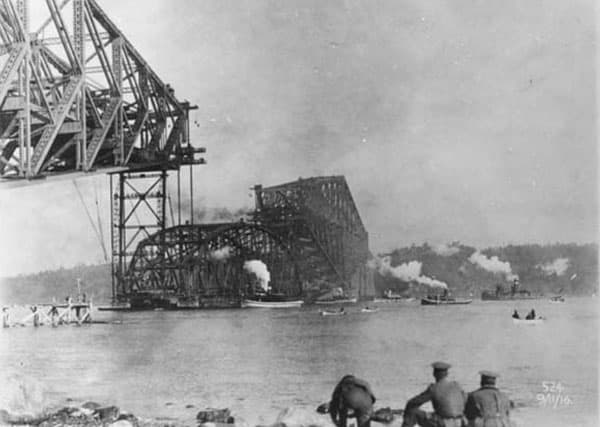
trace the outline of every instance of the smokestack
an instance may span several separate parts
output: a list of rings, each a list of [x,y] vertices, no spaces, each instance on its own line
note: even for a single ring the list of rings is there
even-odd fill
[[[263,207],[262,192],[262,185],[258,184],[254,186],[255,198],[255,208],[257,211],[261,211]]]

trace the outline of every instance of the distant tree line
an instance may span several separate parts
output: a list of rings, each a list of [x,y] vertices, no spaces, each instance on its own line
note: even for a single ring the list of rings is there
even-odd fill
[[[519,276],[522,288],[534,293],[576,295],[590,295],[598,290],[598,244],[562,244],[558,243],[546,245],[530,244],[488,248],[479,252],[489,258],[496,256],[499,261],[509,263],[512,273]],[[100,304],[111,300],[111,269],[110,264],[95,265],[78,265],[72,268],[64,268],[1,279],[0,301],[5,304],[28,304],[63,300],[69,296],[75,296],[77,292],[77,278],[81,280],[81,292]],[[460,295],[472,294],[477,298],[483,290],[495,290],[498,284],[508,288],[511,282],[505,275],[491,272],[468,260],[477,249],[454,241],[450,253],[442,254],[428,243],[395,249],[392,253],[379,255],[390,257],[390,265],[394,267],[413,261],[422,263],[421,274],[446,283],[453,294]],[[412,281],[404,281],[390,275],[375,273],[376,292],[380,295],[388,289],[398,293],[423,294],[431,290]],[[566,268],[559,274],[548,272],[541,267],[552,263],[559,259],[567,259]]]
[[[44,303],[53,301],[62,302],[69,296],[75,297],[78,291],[76,279],[80,279],[81,292],[86,294],[86,298],[92,297],[94,302],[109,302],[112,294],[111,287],[111,264],[91,265],[85,265],[81,264],[71,268],[60,268],[56,270],[41,271],[37,273],[0,279],[2,288],[0,296],[3,304],[25,304]]]

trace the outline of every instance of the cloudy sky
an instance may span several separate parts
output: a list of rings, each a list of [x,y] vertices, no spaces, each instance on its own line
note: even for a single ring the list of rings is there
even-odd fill
[[[480,247],[510,243],[596,242],[597,218],[596,79],[596,13],[593,0],[555,1],[529,0],[382,1],[332,0],[195,0],[157,1],[103,0],[98,1],[155,70],[175,88],[177,96],[199,106],[192,115],[194,144],[207,147],[207,163],[195,172],[197,197],[202,206],[236,208],[252,205],[248,188],[257,183],[272,185],[302,177],[344,174],[369,232],[372,251],[377,252],[412,243],[460,241]],[[0,192],[0,276],[84,262],[102,262],[102,251],[71,180]],[[108,226],[107,177],[100,176],[78,180],[86,205],[95,217],[96,191],[106,234]],[[35,8],[46,3],[35,0]]]

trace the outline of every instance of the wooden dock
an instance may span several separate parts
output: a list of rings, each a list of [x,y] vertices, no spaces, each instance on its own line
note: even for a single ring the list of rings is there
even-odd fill
[[[16,306],[6,306],[2,308],[2,326],[6,328],[20,326],[32,326],[37,327],[47,325],[55,327],[62,325],[68,325],[72,324],[79,325],[92,323],[92,314],[93,306],[92,301],[73,302],[70,300],[63,304],[52,303],[31,304]],[[30,311],[26,315],[23,314],[24,311]]]

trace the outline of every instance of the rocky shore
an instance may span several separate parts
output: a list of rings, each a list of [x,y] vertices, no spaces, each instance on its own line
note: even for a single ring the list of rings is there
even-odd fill
[[[56,427],[60,426],[73,427],[188,427],[249,427],[245,421],[235,418],[228,409],[218,409],[210,408],[197,412],[195,424],[185,423],[170,419],[147,419],[122,411],[116,406],[104,406],[95,402],[86,402],[80,405],[65,406],[58,409],[46,410],[34,414],[9,412],[5,409],[0,409],[0,426],[15,426],[24,425],[42,427]],[[283,410],[272,424],[255,427],[333,427],[328,416],[320,415],[313,411],[296,408],[288,408]]]
[[[35,414],[12,413],[4,409],[0,409],[0,424],[5,425],[29,425],[43,427],[68,426],[79,427],[90,426],[133,427],[156,426],[163,426],[168,425],[154,420],[144,420],[130,413],[122,412],[117,406],[104,406],[94,402],[87,402],[80,406],[67,406],[54,410],[45,410]]]

